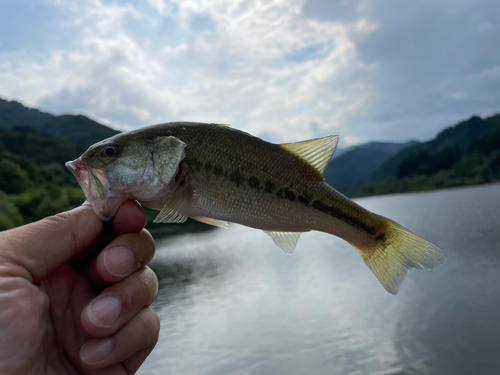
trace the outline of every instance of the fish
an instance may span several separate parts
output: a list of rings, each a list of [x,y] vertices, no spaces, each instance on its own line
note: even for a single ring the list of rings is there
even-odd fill
[[[154,221],[164,223],[183,223],[189,218],[217,227],[228,228],[230,222],[262,230],[287,254],[293,253],[301,234],[312,230],[328,233],[341,238],[351,244],[387,291],[396,295],[409,269],[433,269],[438,267],[448,258],[444,250],[408,230],[394,221],[369,211],[336,190],[325,181],[324,174],[338,144],[338,135],[290,143],[273,144],[227,125],[189,122],[170,122],[118,134],[93,145],[77,159],[66,163],[66,168],[73,173],[97,215],[104,221],[111,220],[121,204],[130,198],[147,207],[160,211]]]

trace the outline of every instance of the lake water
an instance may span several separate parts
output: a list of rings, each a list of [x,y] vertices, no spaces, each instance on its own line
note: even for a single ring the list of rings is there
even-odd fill
[[[159,295],[153,306],[162,320],[160,342],[138,373],[143,374],[221,375],[226,374],[292,375],[337,374],[500,374],[500,184],[478,187],[414,194],[377,197],[356,200],[364,207],[390,218],[447,250],[450,259],[440,268],[432,271],[410,271],[397,297],[386,292],[350,245],[333,236],[315,232],[302,235],[294,255],[288,256],[278,249],[267,235],[260,231],[236,225],[228,230],[217,229],[209,232],[157,239],[158,250],[153,265],[160,279]]]

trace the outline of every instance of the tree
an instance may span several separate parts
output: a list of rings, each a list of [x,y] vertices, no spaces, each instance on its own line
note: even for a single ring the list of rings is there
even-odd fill
[[[28,173],[25,171],[16,163],[6,159],[2,159],[0,162],[0,190],[2,190],[8,194],[18,194],[23,192],[27,190],[31,185]]]

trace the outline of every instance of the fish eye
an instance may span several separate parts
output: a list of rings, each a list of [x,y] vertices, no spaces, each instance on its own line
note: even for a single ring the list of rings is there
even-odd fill
[[[108,146],[104,148],[103,148],[102,152],[103,156],[108,157],[112,157],[118,155],[119,151],[118,147],[116,146]]]

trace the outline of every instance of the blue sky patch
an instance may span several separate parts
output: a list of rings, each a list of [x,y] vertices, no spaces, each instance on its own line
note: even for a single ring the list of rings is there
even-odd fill
[[[0,14],[6,16],[2,16],[0,22],[0,52],[6,52],[20,50],[25,50],[39,54],[41,53],[46,54],[51,50],[63,48],[70,46],[73,40],[79,37],[81,31],[70,25],[71,19],[67,13],[59,7],[55,7],[45,1],[25,0],[17,0],[15,1],[0,1]]]
[[[293,63],[300,63],[320,57],[323,55],[322,50],[325,44],[316,44],[301,49],[295,50],[290,53],[286,54],[284,58],[286,62]]]

